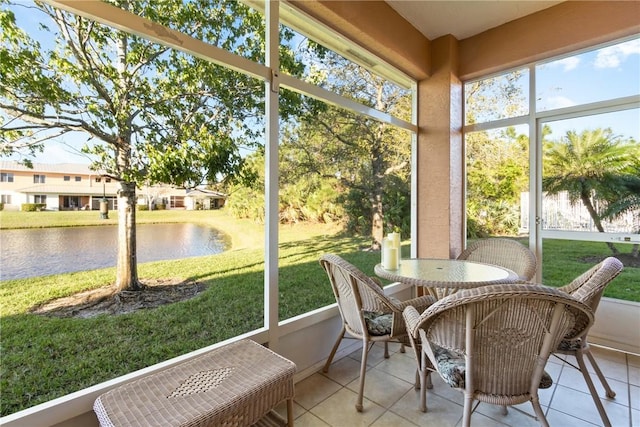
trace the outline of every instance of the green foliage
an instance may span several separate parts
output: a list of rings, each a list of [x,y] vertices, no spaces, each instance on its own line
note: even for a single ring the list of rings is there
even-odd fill
[[[325,180],[332,186],[335,194],[330,200],[342,205],[342,220],[348,232],[371,237],[374,243],[381,240],[384,227],[402,226],[403,222],[411,220],[408,214],[409,199],[403,195],[409,195],[410,149],[410,136],[404,131],[331,106],[320,111],[305,103],[299,126],[286,128],[281,146],[281,182],[282,194],[290,194],[305,181],[310,185],[306,190],[310,193],[321,187],[318,182]],[[334,74],[339,73],[341,82],[332,89],[370,106],[375,98],[374,92],[382,97],[374,107],[379,109],[408,108],[401,93],[390,88],[385,81],[338,59],[333,58],[336,64]]]
[[[93,160],[91,167],[121,183],[118,206],[124,209],[135,204],[135,189],[160,183],[189,188],[204,183],[248,182],[239,148],[261,145],[264,116],[264,94],[262,81],[206,60],[55,8],[45,3],[8,2],[3,2],[0,13],[0,135],[3,140],[1,155],[18,154],[29,156],[53,139],[52,134],[64,135],[80,132],[88,142],[82,150]],[[265,25],[262,13],[238,1],[193,0],[186,2],[161,2],[146,0],[108,0],[115,6],[155,22],[157,32],[162,32],[163,26],[259,63],[265,63]],[[120,235],[117,280],[120,288],[137,288],[135,257],[123,253],[131,249],[135,227],[135,216],[123,216],[128,233]],[[286,47],[280,50],[281,71],[298,76],[304,68]],[[28,34],[16,23],[14,9],[28,7],[32,33]],[[300,100],[298,94],[289,94],[280,100],[281,115],[285,118]],[[283,27],[280,34],[281,40],[290,40],[294,34]]]
[[[528,150],[528,137],[524,135],[517,135],[514,128],[507,128],[497,133],[481,132],[470,133],[466,136],[467,158],[467,231],[469,237],[478,237],[490,235],[517,234],[519,226],[519,216],[520,194],[528,190],[529,169]]]
[[[607,200],[607,204],[606,208],[602,213],[603,218],[614,219],[628,212],[635,210],[640,210],[640,144],[632,141],[627,147],[630,152],[632,163],[616,181],[614,185],[607,189],[605,196]],[[640,230],[636,232],[640,233]]]
[[[549,194],[556,194],[565,190],[573,203],[579,202],[585,206],[598,231],[605,232],[601,221],[605,218],[613,218],[640,206],[639,190],[640,186],[640,147],[634,140],[626,141],[612,133],[612,129],[583,130],[579,133],[575,131],[567,131],[566,135],[558,141],[545,141],[543,180],[543,190]],[[609,242],[608,246],[614,254],[618,254],[618,248]]]
[[[408,178],[395,175],[391,175],[385,180],[384,193],[385,194],[383,208],[385,220],[385,233],[394,232],[400,232],[402,236],[407,238],[411,236],[411,217],[410,204],[411,200],[410,189],[410,184],[407,179]]]
[[[602,200],[611,195],[611,190],[620,184],[620,180],[624,180],[638,162],[638,150],[636,144],[630,144],[615,136],[611,129],[597,129],[593,130],[584,130],[580,133],[573,131],[568,131],[560,141],[545,141],[543,180],[543,189],[550,194],[555,194],[561,191],[567,191],[571,200],[575,202],[581,201],[584,195]]]
[[[467,222],[467,237],[472,238],[480,238],[487,237],[491,235],[518,235],[520,222],[519,224],[520,215],[519,206],[500,200],[488,200],[484,203],[475,201],[467,200],[467,214],[469,219]]]
[[[263,223],[265,218],[264,203],[264,192],[257,191],[251,188],[243,186],[232,187],[232,190],[228,196],[226,203],[226,208],[234,218],[245,219],[251,219]]]
[[[9,121],[3,123],[2,134],[9,143],[4,148],[15,152],[27,146],[34,150],[44,143],[36,129],[57,129],[63,133],[79,131],[86,133],[93,143],[84,150],[97,159],[93,166],[118,179],[139,184],[161,183],[192,186],[204,182],[238,178],[243,165],[237,146],[257,143],[256,120],[261,120],[263,107],[262,82],[206,61],[41,4],[31,6],[33,17],[48,24],[41,29],[56,45],[47,51],[36,38],[17,27],[12,9],[19,5],[10,1],[0,16],[3,32],[0,55],[3,59],[1,68],[2,110],[8,116],[19,116],[21,122]],[[114,5],[216,46],[233,51],[251,60],[260,61],[264,58],[264,24],[261,14],[239,2],[197,0],[184,3],[158,3],[144,0],[129,1],[111,0]],[[302,71],[287,49],[281,50],[281,62],[285,70],[295,75]],[[297,101],[297,97],[291,96],[282,102],[284,115]],[[281,37],[286,40],[292,38],[292,32],[283,29]]]
[[[522,91],[521,80],[527,76],[522,70],[517,70],[497,76],[465,84],[465,124],[481,123],[501,118],[510,117],[514,117],[526,114],[525,106],[527,105],[525,95]]]
[[[24,203],[22,204],[21,205],[21,211],[28,212],[33,212],[40,211],[46,209],[46,204],[42,203]]]

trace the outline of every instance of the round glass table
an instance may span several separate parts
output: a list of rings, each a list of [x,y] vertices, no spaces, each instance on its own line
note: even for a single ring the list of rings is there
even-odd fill
[[[464,260],[436,259],[419,258],[421,259],[402,259],[397,269],[391,270],[383,268],[382,264],[377,264],[374,268],[376,275],[387,280],[410,284],[416,287],[419,295],[421,289],[439,299],[444,297],[461,289],[483,286],[493,284],[514,283],[520,280],[515,272],[503,267]]]

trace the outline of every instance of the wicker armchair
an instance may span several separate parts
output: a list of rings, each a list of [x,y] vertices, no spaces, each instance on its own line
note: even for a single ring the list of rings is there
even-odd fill
[[[479,262],[501,266],[510,269],[516,273],[521,281],[531,281],[535,275],[537,263],[536,256],[529,248],[514,240],[502,238],[493,238],[474,241],[469,244],[465,250],[456,258],[460,260],[466,260]]]
[[[502,406],[512,405],[530,401],[541,425],[549,426],[539,403],[538,388],[551,386],[551,378],[543,371],[549,356],[564,337],[578,336],[593,323],[593,316],[591,308],[558,290],[539,285],[525,284],[489,285],[488,286],[463,290],[438,301],[421,314],[413,307],[405,308],[404,315],[413,345],[420,336],[422,352],[421,372],[420,409],[426,411],[426,382],[428,370],[436,371],[446,383],[464,393],[463,426],[469,426],[474,400]]]
[[[336,255],[327,254],[320,257],[320,263],[327,273],[335,296],[342,319],[342,328],[322,371],[326,373],[341,342],[344,337],[362,340],[363,347],[360,374],[360,382],[356,410],[362,411],[367,356],[372,345],[376,342],[385,342],[385,358],[389,357],[388,350],[386,344],[390,341],[395,341],[409,345],[406,327],[401,313],[407,306],[414,306],[421,311],[425,309],[436,300],[430,296],[424,296],[401,302],[385,295],[381,286],[375,280],[361,272],[358,268]]]
[[[579,276],[570,283],[560,289],[589,306],[595,313],[603,293],[608,284],[622,271],[623,265],[617,258],[609,257]],[[614,398],[616,394],[609,385],[591,352],[587,339],[589,328],[585,328],[576,340],[563,340],[554,353],[566,354],[575,356],[578,365],[577,369],[581,371],[603,422],[606,427],[611,425],[591,378],[584,360],[584,355],[588,358],[594,370],[604,387],[607,397]],[[567,363],[566,359],[560,359]]]

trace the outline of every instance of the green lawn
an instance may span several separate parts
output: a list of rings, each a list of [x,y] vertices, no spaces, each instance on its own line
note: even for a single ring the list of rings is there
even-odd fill
[[[207,286],[205,291],[193,299],[153,309],[117,316],[100,316],[92,319],[46,318],[30,313],[30,308],[55,298],[102,286],[113,281],[114,268],[69,274],[0,282],[1,331],[0,402],[3,416],[263,326],[263,227],[256,223],[231,219],[222,211],[143,211],[138,214],[138,222],[191,221],[215,227],[228,233],[233,241],[231,250],[218,255],[149,263],[139,265],[139,279],[176,277],[201,281]],[[326,276],[318,263],[319,255],[328,252],[337,253],[362,268],[365,273],[373,275],[373,267],[379,260],[379,253],[361,251],[369,240],[343,236],[330,226],[302,225],[280,227],[280,318],[285,319],[334,302]],[[556,241],[545,244],[545,281],[552,285],[562,285],[591,266],[578,260],[584,256],[607,255],[606,245]],[[45,216],[50,223],[62,226],[71,225],[75,219],[84,225],[103,224],[96,212],[0,212],[0,222],[4,228],[14,224],[32,224]],[[637,269],[627,269],[607,290],[607,295],[640,301],[640,274]],[[115,213],[110,212],[111,221],[115,221]],[[402,249],[408,254],[408,245]]]

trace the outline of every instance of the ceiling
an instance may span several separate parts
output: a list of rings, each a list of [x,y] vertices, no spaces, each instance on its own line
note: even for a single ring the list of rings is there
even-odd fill
[[[425,0],[385,0],[389,5],[430,40],[432,40],[444,35],[451,34],[459,40],[464,39],[505,23],[550,7],[562,2],[537,0],[533,1],[485,0],[468,1],[460,0],[439,1]]]

